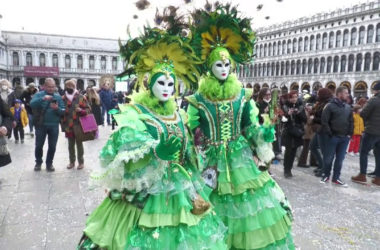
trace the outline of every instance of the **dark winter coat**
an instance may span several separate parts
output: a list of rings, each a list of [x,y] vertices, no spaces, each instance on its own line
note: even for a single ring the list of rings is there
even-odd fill
[[[322,125],[321,132],[326,134],[330,136],[341,136],[339,137],[347,136],[351,136],[353,133],[353,119],[352,110],[350,106],[346,103],[334,97],[324,108],[322,114]]]
[[[380,135],[380,93],[378,93],[370,99],[364,107],[360,115],[363,119],[364,120],[365,128],[364,132],[369,134],[376,135]]]
[[[25,107],[26,110],[28,114],[32,115],[33,114],[32,109],[30,106],[30,103],[34,94],[37,93],[37,89],[35,89],[32,91],[29,90],[31,89],[26,89],[23,93],[20,98],[23,103],[24,103]]]
[[[95,100],[94,99],[92,100],[88,100],[91,108],[91,110],[95,118],[96,122],[98,126],[101,125],[103,125],[103,122],[101,114],[101,103],[98,105],[97,105]]]
[[[103,89],[101,89],[99,93],[100,99],[101,99],[102,107],[108,110],[112,109],[114,105],[113,100],[114,94],[112,90],[108,89],[109,90]]]
[[[7,104],[0,98],[0,113],[2,117],[2,122],[0,126],[4,126],[7,128],[8,132],[8,135],[11,131],[12,127],[12,123],[13,117]],[[0,155],[0,167],[2,167],[11,163],[11,158],[10,154],[6,155]]]
[[[258,106],[259,112],[259,123],[262,124],[263,124],[264,121],[261,115],[264,114],[268,114],[269,112],[269,104],[267,102],[263,101],[257,101],[256,104],[257,108]],[[268,112],[265,112],[265,110],[268,106]]]
[[[303,137],[302,139],[303,134],[300,136],[295,136],[293,132],[295,130],[299,130],[303,132],[304,132],[304,126],[307,120],[306,114],[304,108],[302,104],[302,102],[298,101],[297,103],[293,104],[289,102],[286,102],[286,103],[282,108],[285,114],[284,115],[287,119],[288,120],[284,125],[284,129],[282,137],[282,142],[283,146],[288,147],[293,147],[291,148],[298,147],[302,145],[303,145]],[[295,109],[298,111],[290,115],[288,113],[291,108]]]

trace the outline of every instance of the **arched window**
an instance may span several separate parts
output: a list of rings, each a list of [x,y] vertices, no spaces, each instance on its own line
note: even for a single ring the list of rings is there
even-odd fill
[[[380,70],[379,63],[380,65],[380,52],[375,52],[373,58],[373,63],[372,70]]]
[[[65,68],[71,68],[71,59],[70,55],[66,55],[65,58]]]
[[[113,57],[112,60],[112,70],[117,70],[117,57]]]
[[[352,28],[351,33],[351,40],[350,45],[352,46],[356,45],[357,35],[357,30],[356,28]]]
[[[89,55],[89,69],[94,70],[95,66],[95,58],[92,54],[90,57]]]
[[[380,42],[380,23],[378,23],[376,27],[376,42]]]
[[[297,52],[297,40],[295,37],[293,40],[293,51],[292,49],[293,53],[295,53]]]
[[[305,58],[302,62],[302,74],[306,74],[307,66],[307,62]]]
[[[343,47],[347,47],[348,45],[349,36],[349,32],[347,28],[345,31],[344,29],[343,38]]]
[[[271,56],[272,54],[272,46],[271,42],[268,46],[268,56]]]
[[[332,58],[330,57],[328,57],[327,60],[327,66],[326,73],[331,73],[332,62]]]
[[[279,62],[277,62],[276,65],[276,71],[275,75],[278,76],[279,76],[280,66]]]
[[[13,62],[13,66],[19,66],[19,56],[18,52],[13,52],[12,57]]]
[[[365,31],[365,27],[363,26],[362,25],[359,29],[359,39],[358,44],[364,44]]]
[[[289,39],[287,43],[287,54],[290,54],[291,52],[291,40]]]
[[[268,56],[267,55],[267,44],[265,44],[264,47],[264,57]]]
[[[337,31],[336,36],[335,48],[336,47],[340,47],[341,45],[341,31]]]
[[[357,54],[356,59],[356,66],[355,70],[356,72],[360,72],[361,70],[363,58],[362,59],[362,54]]]
[[[325,73],[325,58],[321,58],[320,71],[320,73]]]
[[[286,41],[284,40],[282,44],[282,55],[285,55],[286,53]]]
[[[284,62],[281,62],[281,67],[280,72],[282,77],[284,74],[284,69],[285,65],[284,67]]]
[[[286,62],[285,71],[285,75],[289,75],[289,71],[290,65],[289,61]]]
[[[314,60],[314,74],[317,74],[318,72],[319,64],[319,60],[320,59],[316,58]]]
[[[313,34],[310,38],[310,51],[314,50],[315,46],[315,38]]]
[[[267,66],[264,62],[263,67],[263,76],[267,76]]]
[[[267,63],[267,76],[270,76],[271,72],[271,70],[270,63]]]
[[[261,43],[260,48],[260,55],[258,56],[263,57],[263,46]]]
[[[101,65],[101,69],[104,70],[106,69],[106,57],[105,56],[101,56],[101,63],[100,61]]]
[[[327,39],[327,33],[325,33],[323,34],[322,43],[322,49],[327,49],[327,41],[328,37]]]
[[[334,73],[338,72],[339,68],[339,57],[337,56],[335,56],[334,59],[333,71]]]
[[[316,39],[316,50],[321,50],[322,48],[321,34],[317,34]]]
[[[29,51],[26,55],[26,66],[32,66],[33,65],[32,60],[32,55]]]
[[[374,28],[373,25],[369,25],[367,29],[367,43],[372,43],[373,41],[374,32]]]
[[[77,60],[77,68],[79,69],[83,69],[83,59],[82,55],[78,55]]]
[[[291,75],[294,75],[295,73],[295,62],[293,59],[291,62]]]
[[[254,75],[252,76],[257,77],[257,65],[254,65]]]
[[[305,37],[304,40],[304,51],[307,52],[309,47],[309,42],[308,37]]]
[[[271,76],[275,76],[275,63],[273,62],[271,66]]]
[[[297,60],[296,67],[296,74],[299,75],[301,74],[301,61],[299,60]]]
[[[298,44],[298,52],[302,52],[303,42],[302,36],[300,39],[299,37]]]
[[[52,66],[54,67],[58,67],[58,55],[57,54],[53,54],[52,57]]]
[[[371,59],[371,55],[370,53],[366,53],[365,55],[364,70],[365,71],[369,71],[370,69]]]
[[[41,67],[45,67],[46,65],[46,58],[44,53],[40,53],[39,58],[39,64]]]
[[[313,61],[311,58],[308,60],[308,74],[311,74],[312,73]]]
[[[341,58],[341,67],[340,72],[345,72],[346,66],[346,62],[347,64],[346,60],[346,56],[344,54]]]
[[[281,50],[282,46],[281,48],[281,43],[279,40],[278,45],[277,55],[281,55]]]
[[[348,70],[346,71],[350,72],[353,72],[354,62],[354,55],[352,54],[350,56],[349,54],[348,66]]]
[[[274,42],[273,47],[273,55],[275,56],[277,53],[277,44],[278,43]]]
[[[333,48],[334,44],[334,32],[331,31],[329,35],[329,48]]]

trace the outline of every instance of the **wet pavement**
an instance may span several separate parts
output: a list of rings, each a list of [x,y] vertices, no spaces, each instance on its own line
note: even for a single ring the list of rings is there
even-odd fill
[[[46,172],[44,164],[41,172],[34,172],[34,139],[26,135],[25,144],[15,144],[13,140],[9,142],[13,163],[0,169],[0,249],[9,250],[20,249],[74,249],[81,236],[85,223],[86,217],[101,201],[104,197],[104,191],[100,189],[90,189],[88,185],[88,177],[91,169],[99,165],[98,156],[100,150],[111,131],[110,127],[100,127],[100,139],[85,143],[85,163],[86,167],[82,170],[73,169],[67,171],[68,157],[67,141],[61,132],[59,139],[54,164],[56,171],[52,173]],[[295,167],[293,172],[295,177],[291,179],[284,179],[282,175],[282,165],[273,165],[271,169],[276,179],[288,197],[292,205],[295,219],[293,231],[294,238],[298,249],[380,249],[380,192],[380,188],[370,185],[366,186],[353,183],[349,180],[351,175],[357,174],[359,166],[359,157],[347,156],[342,172],[342,178],[349,184],[348,188],[337,187],[330,184],[324,185],[319,183],[319,179],[311,175],[314,168],[306,169]],[[369,171],[374,169],[374,159],[371,155],[369,162]]]

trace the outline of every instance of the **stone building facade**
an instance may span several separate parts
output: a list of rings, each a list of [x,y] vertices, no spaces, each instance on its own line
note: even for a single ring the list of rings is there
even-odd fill
[[[342,85],[347,86],[354,97],[369,96],[371,87],[376,80],[380,80],[380,0],[376,0],[344,9],[339,9],[330,13],[322,13],[278,25],[257,29],[256,57],[253,64],[239,67],[239,77],[246,86],[254,88],[257,93],[261,87],[278,87],[285,93],[290,90],[308,90],[312,92],[321,87],[327,87],[333,90]]]
[[[0,79],[5,78],[9,80],[13,85],[20,84],[24,86],[34,81],[37,85],[43,84],[45,77],[53,77],[58,85],[63,86],[65,80],[76,77],[78,88],[83,89],[90,85],[94,86],[98,86],[98,81],[101,76],[105,74],[117,75],[123,71],[124,64],[119,55],[119,48],[118,41],[113,39],[92,38],[60,35],[20,32],[6,31],[0,31]]]

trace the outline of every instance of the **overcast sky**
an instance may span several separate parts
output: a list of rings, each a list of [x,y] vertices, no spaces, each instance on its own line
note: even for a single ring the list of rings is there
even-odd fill
[[[206,0],[193,0],[191,4],[185,5],[183,0],[149,0],[151,4],[149,8],[143,11],[138,11],[134,3],[138,0],[1,0],[0,11],[2,18],[0,22],[0,29],[4,30],[34,32],[80,36],[111,38],[117,38],[126,39],[126,27],[130,23],[132,35],[136,35],[139,29],[148,22],[152,23],[156,7],[161,9],[169,4],[184,6],[189,9],[195,6],[203,6]],[[231,2],[239,4],[239,8],[245,16],[253,17],[253,28],[263,27],[273,24],[308,16],[321,12],[328,12],[340,8],[345,8],[368,1],[366,0],[283,0],[279,3],[278,0],[239,0],[225,1],[223,0],[219,2]],[[259,11],[256,9],[259,4],[263,4],[263,8]],[[137,14],[138,20],[132,17]],[[268,20],[264,17],[270,16]]]

